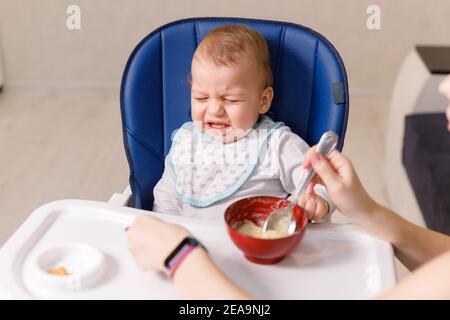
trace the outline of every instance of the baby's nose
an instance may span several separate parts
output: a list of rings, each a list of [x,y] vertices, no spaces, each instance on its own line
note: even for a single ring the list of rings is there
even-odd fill
[[[211,100],[209,104],[208,105],[208,113],[212,114],[213,115],[220,114],[224,112],[224,108],[222,102],[220,101],[215,100]]]

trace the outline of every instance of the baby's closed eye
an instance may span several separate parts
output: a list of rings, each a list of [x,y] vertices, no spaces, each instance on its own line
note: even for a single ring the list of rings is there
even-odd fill
[[[194,97],[194,101],[195,100],[203,102],[201,101],[207,101],[208,99],[208,97]]]

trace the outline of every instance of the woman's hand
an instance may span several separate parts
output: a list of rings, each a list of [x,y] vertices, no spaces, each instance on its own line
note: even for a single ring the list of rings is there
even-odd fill
[[[316,148],[312,147],[306,154],[305,168],[313,167],[317,174],[313,180],[309,185],[307,189],[307,193],[309,197],[314,197],[313,186],[319,182],[325,186],[332,200],[340,212],[351,219],[357,219],[371,212],[377,205],[375,201],[369,196],[363,187],[350,161],[344,156],[336,150],[329,155],[328,159],[316,152]]]
[[[128,241],[128,246],[138,266],[145,271],[154,270],[164,271],[164,261],[167,257],[185,237],[189,236],[190,233],[185,229],[177,225],[164,222],[158,218],[147,215],[141,215],[136,218],[131,226],[127,229]]]

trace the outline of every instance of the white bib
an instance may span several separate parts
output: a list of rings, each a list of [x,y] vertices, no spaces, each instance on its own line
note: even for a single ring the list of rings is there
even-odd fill
[[[212,138],[203,132],[192,122],[185,123],[175,134],[170,152],[168,156],[169,168],[175,187],[178,198],[185,203],[199,207],[206,207],[233,194],[248,178],[256,166],[261,148],[274,129],[280,127],[283,123],[274,121],[266,116],[262,116],[256,126],[244,137],[235,142],[229,143],[223,143]]]

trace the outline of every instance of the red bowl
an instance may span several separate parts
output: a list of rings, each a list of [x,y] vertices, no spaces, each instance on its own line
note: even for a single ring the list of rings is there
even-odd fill
[[[276,208],[281,208],[288,205],[288,200],[275,197],[260,196],[242,199],[230,205],[225,212],[225,219],[227,226],[228,233],[235,244],[244,254],[247,259],[255,263],[262,264],[274,264],[279,262],[289,255],[292,251],[300,242],[304,234],[308,220],[307,216],[301,207],[297,206],[294,209],[294,215],[297,222],[297,226],[295,232],[291,235],[286,237],[274,239],[265,239],[253,237],[236,231],[247,219],[261,227],[269,214]]]

